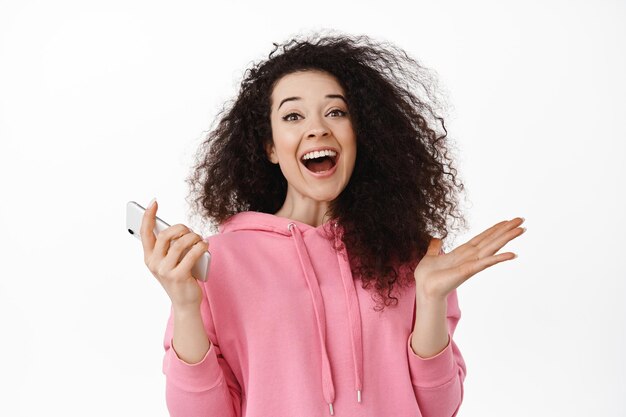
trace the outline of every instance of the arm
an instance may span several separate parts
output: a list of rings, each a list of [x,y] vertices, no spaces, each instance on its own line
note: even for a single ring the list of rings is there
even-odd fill
[[[239,417],[241,412],[241,389],[231,369],[221,354],[219,347],[210,341],[209,336],[215,340],[215,333],[211,315],[206,296],[204,285],[201,285],[204,296],[199,311],[176,311],[172,308],[165,332],[164,343],[165,354],[163,362],[163,372],[166,376],[166,403],[171,417],[197,417],[212,416]]]
[[[421,300],[420,296],[416,294],[416,315],[414,329],[408,340],[408,350],[410,371],[417,401],[424,417],[456,417],[463,398],[463,385],[466,373],[465,361],[452,337],[461,315],[455,289],[447,298],[444,303],[426,303]]]
[[[511,252],[496,254],[506,243],[524,233],[525,229],[519,227],[525,219],[518,217],[508,221],[502,221],[485,230],[448,254],[443,253],[441,238],[431,238],[427,251],[418,264],[414,273],[416,281],[416,314],[413,331],[407,340],[410,371],[417,401],[424,417],[456,417],[463,399],[463,385],[466,373],[466,367],[462,356],[452,337],[461,315],[456,288],[477,273],[500,262],[513,259],[517,256]]]

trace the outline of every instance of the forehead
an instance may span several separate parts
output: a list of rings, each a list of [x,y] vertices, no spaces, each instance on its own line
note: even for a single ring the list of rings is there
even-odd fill
[[[336,78],[330,74],[323,71],[310,71],[294,72],[281,77],[277,82],[272,92],[272,102],[276,104],[276,100],[280,100],[289,96],[319,96],[323,97],[327,94],[344,92]]]

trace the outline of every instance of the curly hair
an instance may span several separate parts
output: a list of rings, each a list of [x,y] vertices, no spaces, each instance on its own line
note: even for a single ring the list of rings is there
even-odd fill
[[[296,37],[282,44],[275,44],[267,59],[255,64],[245,72],[238,96],[230,106],[221,110],[219,123],[207,136],[198,151],[192,173],[186,181],[190,186],[189,200],[194,214],[220,224],[236,213],[249,210],[275,214],[286,199],[287,182],[278,166],[268,160],[264,146],[272,141],[270,98],[274,87],[284,75],[299,71],[317,70],[334,76],[345,92],[357,141],[357,157],[352,175],[341,194],[327,206],[330,219],[339,223],[344,231],[338,242],[346,246],[354,279],[361,279],[364,290],[375,285],[378,312],[391,304],[397,304],[397,298],[392,296],[393,286],[406,287],[414,282],[413,271],[426,252],[432,236],[437,235],[443,240],[448,236],[448,219],[465,221],[458,207],[458,192],[464,189],[453,166],[443,118],[436,113],[440,105],[434,90],[435,78],[414,59],[392,44],[375,41],[366,36],[314,34],[303,39]],[[443,132],[436,131],[439,122]]]

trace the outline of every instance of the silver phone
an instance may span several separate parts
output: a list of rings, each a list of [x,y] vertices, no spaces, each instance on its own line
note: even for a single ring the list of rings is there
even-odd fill
[[[129,201],[126,206],[126,223],[127,231],[141,241],[140,228],[145,210],[146,209],[134,201]],[[191,272],[194,277],[199,280],[205,282],[208,277],[211,255],[207,250],[198,260],[193,267]],[[155,226],[153,230],[155,236],[162,231],[171,226],[157,216],[155,218]]]

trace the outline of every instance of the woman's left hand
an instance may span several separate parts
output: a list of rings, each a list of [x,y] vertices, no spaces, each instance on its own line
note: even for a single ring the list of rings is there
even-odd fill
[[[475,274],[493,265],[503,261],[514,259],[516,255],[510,252],[495,255],[495,253],[511,240],[521,235],[527,229],[519,227],[524,221],[520,216],[512,220],[500,222],[487,229],[467,242],[448,253],[440,255],[442,240],[438,238],[432,238],[426,254],[419,262],[414,272],[417,294],[427,300],[445,300],[449,293]]]

